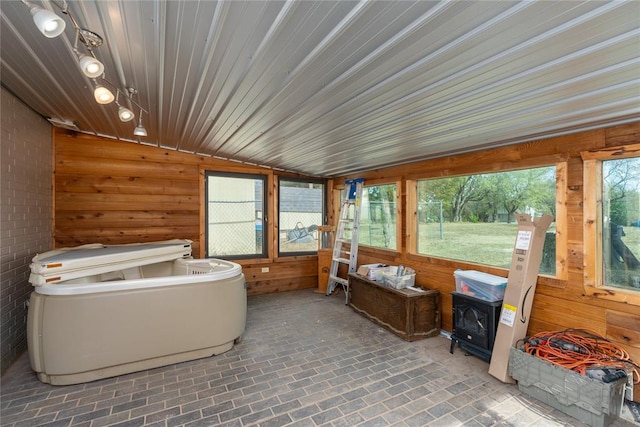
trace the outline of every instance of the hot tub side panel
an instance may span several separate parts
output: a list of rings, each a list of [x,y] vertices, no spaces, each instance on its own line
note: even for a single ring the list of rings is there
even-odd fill
[[[28,324],[29,355],[32,367],[42,381],[54,384],[75,384],[217,354],[231,349],[235,340],[243,334],[246,320],[246,292],[243,274],[234,278],[153,288],[77,295],[43,295],[34,292],[31,296]]]

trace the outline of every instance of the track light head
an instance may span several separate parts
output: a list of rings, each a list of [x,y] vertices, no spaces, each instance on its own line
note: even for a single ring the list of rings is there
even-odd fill
[[[103,86],[97,85],[94,91],[94,96],[97,103],[102,104],[108,104],[114,101],[115,97],[111,91]]]
[[[37,27],[42,34],[49,38],[53,38],[59,36],[64,30],[66,25],[65,21],[54,13],[39,6],[35,5],[30,5],[30,12]]]
[[[146,128],[142,125],[142,111],[143,113],[142,107],[140,113],[139,117],[138,124],[134,130],[134,135],[139,136],[147,136],[147,132]]]
[[[135,116],[133,112],[127,108],[120,106],[119,105],[118,114],[119,117],[122,122],[127,122],[132,120]]]
[[[147,132],[145,127],[140,124],[134,129],[134,135],[139,136],[147,136]]]
[[[104,71],[104,65],[98,60],[92,56],[83,54],[79,56],[79,65],[82,71],[87,77],[92,78],[96,78],[102,75]]]

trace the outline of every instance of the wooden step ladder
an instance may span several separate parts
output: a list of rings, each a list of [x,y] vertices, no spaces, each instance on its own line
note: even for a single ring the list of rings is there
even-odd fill
[[[345,292],[345,304],[348,304],[349,298],[349,286],[348,278],[339,277],[339,268],[340,264],[344,264],[348,265],[348,273],[355,272],[357,267],[358,242],[360,215],[364,179],[358,178],[358,179],[346,180],[345,185],[346,195],[341,207],[340,214],[337,226],[331,265],[328,282],[326,296],[331,295],[337,286],[342,286]]]

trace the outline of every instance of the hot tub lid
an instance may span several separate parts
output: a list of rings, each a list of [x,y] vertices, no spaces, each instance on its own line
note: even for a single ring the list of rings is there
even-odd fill
[[[34,257],[30,266],[31,272],[29,281],[34,287],[88,276],[165,261],[189,257],[191,253],[191,240],[175,239],[165,241],[119,245],[89,244],[76,247],[58,249],[39,254]]]

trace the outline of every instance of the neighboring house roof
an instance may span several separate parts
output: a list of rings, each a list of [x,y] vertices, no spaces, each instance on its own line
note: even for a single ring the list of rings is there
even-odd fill
[[[280,208],[281,212],[315,213],[323,212],[323,208],[322,203],[323,199],[322,194],[322,189],[303,188],[291,187],[280,187]],[[255,191],[255,202],[257,211],[262,211],[262,189],[256,186]]]

